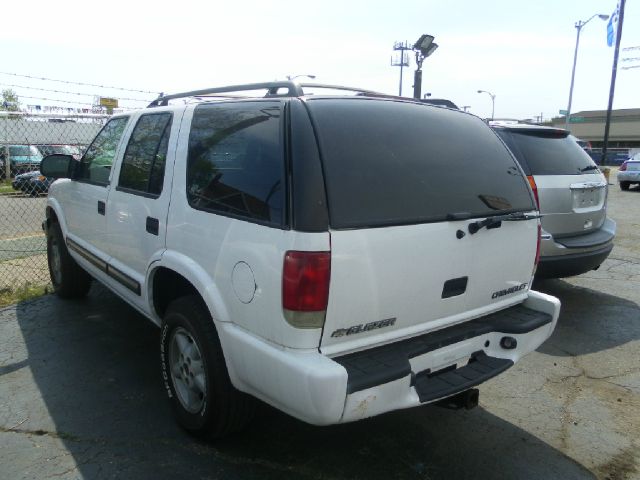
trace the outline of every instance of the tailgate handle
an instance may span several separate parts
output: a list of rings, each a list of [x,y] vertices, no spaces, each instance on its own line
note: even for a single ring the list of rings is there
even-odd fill
[[[571,184],[570,187],[571,190],[580,190],[587,189],[604,188],[607,184],[604,182],[582,182],[584,183],[579,183]]]
[[[444,284],[442,294],[442,298],[448,298],[461,295],[465,293],[466,291],[468,280],[468,276],[447,280]]]

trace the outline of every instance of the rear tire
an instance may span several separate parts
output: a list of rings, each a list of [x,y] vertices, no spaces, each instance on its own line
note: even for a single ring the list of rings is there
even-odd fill
[[[624,191],[629,190],[630,186],[630,182],[622,181],[620,183],[620,189]]]
[[[219,338],[209,311],[201,298],[195,295],[189,295],[173,301],[169,306],[163,322],[161,336],[161,370],[166,391],[178,423],[192,434],[213,439],[220,438],[242,429],[254,415],[256,402],[254,398],[237,390],[232,384],[229,377]]]
[[[49,227],[47,238],[47,257],[50,276],[55,293],[62,298],[82,298],[87,294],[91,286],[92,279],[90,275],[80,267],[70,255],[66,246],[60,226],[57,222],[52,222]]]

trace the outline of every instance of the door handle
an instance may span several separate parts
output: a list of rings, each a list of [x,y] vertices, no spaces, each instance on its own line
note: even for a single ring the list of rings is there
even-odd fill
[[[105,202],[102,201],[98,201],[98,213],[102,215],[105,215],[105,209],[106,211]]]
[[[159,235],[159,220],[155,218],[150,217],[146,217],[146,231],[154,235]]]

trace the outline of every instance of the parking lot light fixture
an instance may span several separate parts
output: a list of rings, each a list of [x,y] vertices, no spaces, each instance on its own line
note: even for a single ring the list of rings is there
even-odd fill
[[[495,99],[496,95],[488,91],[482,90],[478,90],[477,93],[484,93],[488,94],[491,98],[492,102],[492,109],[491,120],[494,120],[495,104]]]
[[[424,59],[428,57],[438,48],[437,44],[433,42],[434,38],[432,35],[423,34],[415,43],[413,46],[413,50],[415,51],[416,69],[414,76],[414,98],[419,99],[421,98],[422,75],[422,66]]]
[[[576,22],[575,27],[577,31],[576,42],[574,54],[573,64],[571,78],[569,97],[567,109],[565,119],[565,128],[568,129],[570,121],[572,100],[572,95],[574,86],[575,72],[576,68],[578,51],[581,29],[594,18],[597,17],[604,21],[608,19],[610,15],[602,14],[593,14],[588,20],[584,21],[580,21]]]

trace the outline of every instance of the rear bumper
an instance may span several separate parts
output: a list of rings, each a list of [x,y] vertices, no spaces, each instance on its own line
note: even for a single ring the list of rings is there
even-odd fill
[[[618,172],[617,177],[618,182],[640,183],[640,171],[635,170],[637,171],[624,171]]]
[[[536,279],[551,278],[559,278],[572,276],[581,274],[597,268],[609,255],[613,247],[613,243],[610,243],[605,246],[591,251],[552,257],[541,257],[535,275]]]
[[[553,333],[561,305],[556,298],[531,290],[524,303],[478,319],[383,346],[330,359],[317,351],[300,352],[270,344],[231,324],[219,324],[219,331],[231,379],[235,386],[308,423],[323,425],[353,421],[394,410],[422,405],[456,394],[497,375],[542,344]],[[504,348],[500,343],[505,336],[517,341],[513,348]]]
[[[541,256],[535,275],[536,279],[549,278],[558,278],[578,275],[597,268],[608,256],[612,249],[617,227],[615,221],[607,217],[600,229],[586,234],[560,238],[556,239],[544,231],[541,246]]]

